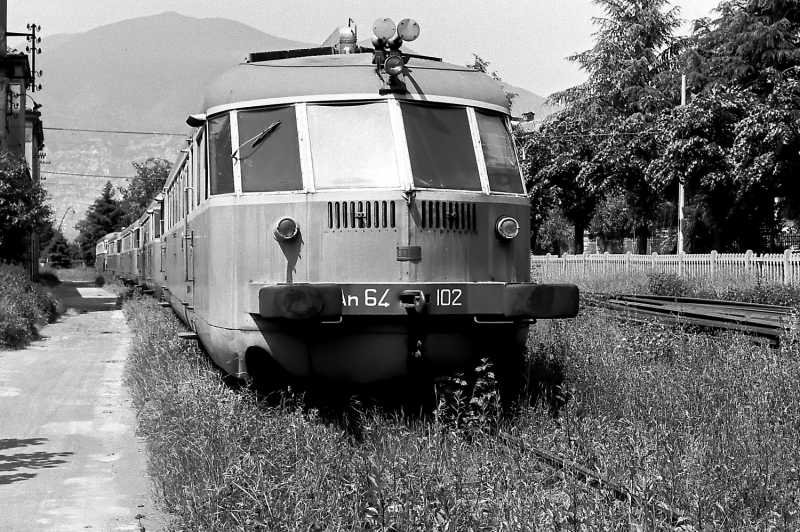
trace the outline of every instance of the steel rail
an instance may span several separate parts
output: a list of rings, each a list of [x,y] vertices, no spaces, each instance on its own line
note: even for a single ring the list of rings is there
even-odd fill
[[[793,310],[789,307],[775,305],[743,302],[727,300],[693,298],[673,296],[646,295],[632,294],[618,294],[620,295],[601,293],[593,294],[593,295],[602,296],[620,299],[643,299],[665,301],[669,301],[679,303],[691,303],[704,304],[722,307],[736,307],[756,309],[771,310],[780,313],[789,314]]]
[[[518,448],[521,453],[530,452],[541,462],[555,469],[564,471],[588,486],[597,489],[605,489],[610,491],[616,499],[625,502],[630,501],[631,505],[643,508],[648,504],[644,498],[632,492],[629,488],[575,462],[571,461],[532,445],[526,445],[522,438],[500,433],[500,438],[507,443]],[[690,524],[690,520],[685,513],[663,502],[657,501],[652,504],[653,509],[663,518],[669,521],[672,526],[679,526],[685,524]]]
[[[748,315],[720,312],[715,307],[707,306],[702,307],[698,306],[678,305],[668,306],[643,302],[637,302],[632,304],[627,302],[616,303],[616,300],[611,300],[608,304],[617,304],[626,308],[647,310],[659,313],[664,313],[677,314],[684,317],[691,318],[696,317],[702,319],[706,318],[715,319],[725,323],[736,323],[740,324],[744,323],[764,326],[766,327],[783,329],[783,325],[781,320],[781,316],[769,316],[762,313],[750,313]]]
[[[781,335],[788,327],[788,318],[793,311],[790,307],[773,305],[755,304],[733,301],[667,296],[632,295],[624,294],[620,295],[604,294],[586,294],[582,299],[590,305],[606,308],[627,319],[634,317],[655,319],[669,323],[732,330],[748,334],[769,338],[771,343],[777,343]]]

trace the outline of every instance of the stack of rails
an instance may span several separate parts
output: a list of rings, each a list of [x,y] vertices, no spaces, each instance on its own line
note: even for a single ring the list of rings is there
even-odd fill
[[[792,315],[792,307],[730,301],[667,296],[594,294],[584,296],[587,304],[613,310],[621,317],[632,320],[657,319],[663,322],[737,331],[765,338],[772,344],[777,344],[781,335],[789,326]]]

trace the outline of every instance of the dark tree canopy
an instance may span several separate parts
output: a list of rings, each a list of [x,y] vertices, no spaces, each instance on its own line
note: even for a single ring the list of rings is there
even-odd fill
[[[45,203],[46,193],[39,183],[34,183],[27,165],[23,159],[16,157],[3,150],[0,154],[0,260],[17,262],[25,259],[28,253],[28,240],[31,234],[40,230],[47,224],[51,215],[51,208]],[[38,257],[31,257],[30,260],[38,260]]]
[[[797,221],[800,216],[800,38],[800,2],[783,0],[725,0],[719,6],[716,19],[696,21],[694,34],[686,40],[672,35],[680,22],[676,8],[670,9],[666,0],[596,0],[607,16],[596,20],[595,47],[571,57],[588,74],[587,82],[550,96],[550,102],[564,106],[564,111],[548,119],[536,133],[523,138],[531,164],[527,170],[530,189],[546,195],[574,225],[577,251],[584,229],[590,222],[597,235],[613,233],[612,227],[629,227],[639,238],[638,250],[643,253],[648,234],[653,228],[676,225],[678,188],[683,182],[686,194],[684,235],[692,252],[770,250],[785,219]],[[680,108],[680,75],[687,74],[688,104]],[[625,202],[624,217],[619,198]]]
[[[737,0],[720,3],[718,19],[698,21],[693,46],[685,56],[689,85],[695,95],[686,107],[663,113],[660,123],[662,155],[648,171],[656,186],[676,188],[680,181],[686,183],[688,211],[691,215],[688,238],[692,251],[742,251],[746,249],[762,251],[773,247],[775,235],[782,223],[781,217],[796,218],[800,209],[800,192],[796,178],[800,165],[800,9],[797,3],[780,0]]]
[[[594,20],[598,27],[593,48],[568,58],[589,74],[585,83],[550,96],[550,103],[564,106],[564,110],[546,121],[530,145],[533,159],[539,161],[539,167],[531,167],[531,183],[545,183],[554,188],[564,214],[575,226],[575,246],[577,253],[582,251],[583,230],[589,225],[595,210],[607,194],[622,194],[626,196],[645,247],[651,216],[662,197],[646,178],[646,168],[658,153],[652,129],[658,113],[679,101],[679,78],[676,74],[676,63],[686,43],[672,35],[680,23],[677,8],[667,9],[667,0],[593,0],[605,10],[606,17]]]
[[[114,190],[110,181],[105,185],[101,195],[88,210],[85,219],[80,221],[75,227],[80,231],[76,240],[80,249],[80,257],[89,265],[94,264],[94,252],[96,243],[104,236],[117,230],[123,226],[124,213],[119,203],[114,197]]]
[[[79,250],[77,244],[68,241],[60,231],[57,231],[50,244],[47,259],[50,264],[59,268],[67,268],[71,266],[74,259],[78,258]]]
[[[122,198],[119,204],[125,213],[123,226],[129,225],[144,214],[148,206],[159,192],[163,189],[173,164],[163,158],[149,158],[143,163],[132,162],[136,172],[128,187],[121,190]]]

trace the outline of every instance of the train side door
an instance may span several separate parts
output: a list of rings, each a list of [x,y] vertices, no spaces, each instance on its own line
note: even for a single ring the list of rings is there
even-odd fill
[[[189,305],[193,305],[194,298],[195,264],[195,250],[194,217],[190,215],[197,207],[200,201],[199,194],[199,182],[204,178],[206,171],[206,139],[201,128],[194,140],[189,161],[185,191],[186,203],[186,219],[184,237],[186,242],[185,263],[187,290]]]

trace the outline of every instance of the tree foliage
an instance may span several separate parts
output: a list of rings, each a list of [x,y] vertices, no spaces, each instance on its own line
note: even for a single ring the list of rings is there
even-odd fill
[[[594,20],[598,28],[594,48],[568,58],[588,73],[585,83],[551,95],[550,102],[566,108],[546,122],[530,147],[537,153],[533,158],[542,162],[538,168],[532,168],[531,182],[546,182],[557,190],[556,195],[566,217],[574,224],[576,251],[582,251],[583,229],[588,226],[597,207],[608,194],[626,196],[639,234],[644,236],[645,245],[650,216],[662,198],[646,178],[647,167],[658,152],[652,126],[662,110],[676,103],[676,63],[686,43],[672,35],[680,23],[677,8],[666,10],[667,0],[593,0],[605,10],[606,17]]]
[[[119,204],[125,214],[123,222],[123,226],[129,225],[142,216],[157,194],[163,189],[173,164],[162,158],[154,158],[150,157],[143,163],[132,162],[136,172],[128,187],[121,190],[122,199]]]
[[[595,0],[607,14],[598,20],[595,47],[570,58],[589,74],[586,82],[551,96],[551,102],[565,107],[563,112],[550,118],[536,134],[528,137],[529,179],[537,188],[546,189],[576,228],[576,243],[587,223],[607,234],[611,227],[632,225],[642,253],[648,230],[665,222],[658,217],[674,212],[679,184],[684,183],[686,192],[687,239],[693,251],[764,250],[764,234],[774,236],[784,217],[796,219],[800,214],[800,185],[796,176],[800,167],[800,3],[783,0],[724,0],[718,8],[718,19],[698,21],[691,39],[676,38],[673,34],[680,22],[676,8],[669,9],[666,0]],[[687,74],[690,100],[686,106],[679,107],[680,73]],[[621,224],[619,198],[625,198],[627,223]]]
[[[51,215],[51,208],[45,203],[46,193],[39,183],[33,182],[30,172],[24,160],[16,157],[4,150],[0,155],[0,260],[11,261],[19,261],[24,259],[28,252],[28,240],[31,234],[43,228]]]
[[[80,249],[80,258],[90,265],[94,264],[94,249],[98,240],[107,234],[117,231],[131,224],[142,216],[149,205],[163,189],[173,164],[163,158],[148,158],[144,163],[133,162],[136,173],[127,187],[120,190],[121,198],[117,201],[111,181],[107,182],[101,195],[87,212],[86,218],[76,225],[79,234],[76,240]]]
[[[101,195],[88,210],[85,219],[80,221],[75,227],[80,232],[76,240],[80,250],[80,258],[90,265],[94,265],[94,252],[96,243],[104,236],[117,230],[123,226],[125,215],[118,202],[114,197],[114,190],[110,181],[105,185]]]
[[[47,259],[50,264],[58,268],[67,268],[71,266],[73,260],[79,257],[80,251],[76,243],[69,242],[60,231],[57,231],[54,236],[50,244]]]
[[[715,21],[699,20],[692,49],[685,55],[689,84],[695,95],[685,108],[664,113],[660,122],[662,157],[648,170],[654,183],[663,188],[676,188],[681,181],[686,185],[688,210],[693,216],[689,238],[697,250],[765,250],[764,235],[768,235],[771,243],[782,222],[781,217],[797,218],[800,204],[800,193],[796,177],[800,160],[800,56],[797,46],[800,33],[800,12],[795,2],[779,0],[724,1],[719,8],[720,15]]]

